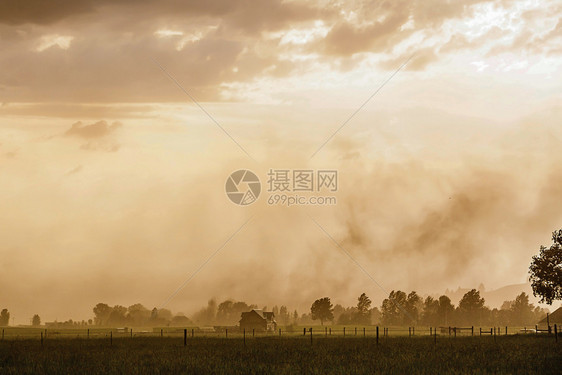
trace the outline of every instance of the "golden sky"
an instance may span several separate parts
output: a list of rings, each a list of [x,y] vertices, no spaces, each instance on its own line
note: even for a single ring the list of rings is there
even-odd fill
[[[505,0],[501,1],[396,1],[72,0],[3,0],[0,7],[0,308],[7,307],[21,324],[38,312],[44,320],[88,319],[96,302],[127,305],[139,302],[149,307],[158,306],[250,217],[256,215],[166,306],[176,311],[194,312],[210,297],[237,299],[266,306],[286,304],[304,313],[314,299],[328,295],[337,303],[352,304],[363,291],[378,304],[384,293],[363,274],[307,216],[312,216],[386,289],[416,290],[421,294],[443,292],[446,288],[475,287],[482,281],[488,289],[526,281],[530,258],[562,223],[562,127],[562,4],[558,1]],[[264,181],[269,168],[338,169],[340,182],[337,205],[328,207],[270,207],[263,199],[248,207],[235,206],[225,197],[224,184],[230,171],[249,167]],[[310,155],[394,72],[395,76],[311,159]],[[253,158],[249,158],[157,65],[164,67]]]

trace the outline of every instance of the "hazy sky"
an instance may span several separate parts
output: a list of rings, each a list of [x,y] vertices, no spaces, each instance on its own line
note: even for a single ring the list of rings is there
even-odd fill
[[[488,289],[526,281],[530,257],[550,241],[551,232],[562,227],[562,105],[562,4],[558,1],[447,1],[441,0],[399,1],[69,0],[5,0],[0,3],[0,308],[7,307],[21,324],[38,312],[44,320],[88,319],[95,303],[159,306],[250,217],[254,217],[166,306],[175,311],[194,312],[211,297],[237,299],[266,306],[286,304],[305,312],[315,298],[330,296],[335,303],[354,304],[358,295],[365,291],[378,304],[385,295],[310,219],[309,214],[387,290],[398,289],[441,294],[446,288],[475,287],[482,281]],[[223,190],[228,173],[241,168],[252,169],[264,182],[269,168],[338,169],[340,183],[335,207],[270,207],[264,194],[255,204],[243,208],[230,203]],[[407,65],[311,160],[310,155],[413,54]],[[253,161],[162,72],[157,63],[164,67],[250,155]]]

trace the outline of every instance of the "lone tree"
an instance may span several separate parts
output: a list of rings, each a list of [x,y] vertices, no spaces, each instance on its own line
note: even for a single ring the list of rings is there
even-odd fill
[[[364,293],[363,292],[359,298],[358,297],[357,312],[358,315],[357,318],[358,323],[363,324],[371,324],[371,315],[370,308],[372,303],[368,296]]]
[[[529,271],[530,275],[529,279],[533,290],[533,295],[540,298],[540,302],[551,305],[553,301],[562,299],[562,229],[552,233],[552,245],[548,248],[544,246],[540,247],[539,255],[533,256]]]
[[[316,300],[311,307],[311,316],[313,320],[320,320],[322,326],[324,321],[333,321],[334,318],[333,313],[333,306],[329,297],[325,297]]]
[[[9,324],[10,314],[7,309],[3,309],[0,313],[0,326],[8,326]]]
[[[471,322],[475,322],[480,325],[482,320],[482,315],[485,309],[484,305],[486,301],[480,295],[480,291],[473,289],[463,295],[458,305],[458,310],[460,314],[460,317],[465,323],[470,324]]]
[[[98,325],[105,325],[113,309],[108,305],[104,303],[99,303],[93,308],[94,316],[95,314],[94,321],[97,326]]]
[[[41,322],[40,316],[37,314],[35,314],[32,319],[32,325],[35,326],[40,326]]]
[[[485,299],[480,296],[480,292],[475,289],[472,289],[463,295],[462,299],[459,302],[459,309],[472,313],[475,312],[484,307]]]

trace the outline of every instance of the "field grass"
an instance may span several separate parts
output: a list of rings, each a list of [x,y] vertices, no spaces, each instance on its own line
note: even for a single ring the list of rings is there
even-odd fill
[[[167,373],[292,374],[432,374],[436,373],[459,374],[484,374],[495,373],[518,374],[559,374],[562,361],[562,343],[556,344],[553,336],[513,335],[496,337],[461,337],[454,338],[438,337],[436,345],[431,337],[393,337],[381,339],[379,344],[371,337],[314,337],[311,345],[310,337],[268,337],[246,338],[246,345],[240,337],[230,338],[188,338],[187,346],[183,346],[183,337],[114,337],[111,346],[109,338],[58,338],[45,340],[43,346],[38,339],[13,339],[0,342],[0,374],[70,373],[75,374],[143,374]]]

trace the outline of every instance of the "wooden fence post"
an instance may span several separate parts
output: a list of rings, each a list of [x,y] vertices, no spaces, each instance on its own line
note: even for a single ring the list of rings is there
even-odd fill
[[[453,327],[454,336],[456,339],[456,334],[457,330],[456,332],[457,327]]]
[[[252,331],[252,337],[255,337],[255,328],[253,328]]]
[[[555,322],[554,326],[555,342],[558,342],[558,334],[557,325]]]
[[[506,325],[505,330],[505,334],[507,337],[508,333],[508,328]]]
[[[435,328],[433,332],[434,332],[434,344],[436,344],[436,338],[437,328]]]
[[[535,325],[535,333],[537,336],[538,332],[538,325]]]
[[[345,338],[345,332],[346,328],[344,326],[343,328],[343,335]]]
[[[90,333],[90,329],[87,329],[87,337],[89,340]]]
[[[448,330],[449,338],[451,335],[451,328],[449,325]]]
[[[187,329],[184,329],[184,346],[187,346]]]
[[[303,336],[307,335],[306,334],[306,328],[303,328]]]
[[[355,336],[357,336],[357,327],[355,327]]]
[[[112,331],[110,331],[110,346],[112,346]]]
[[[480,332],[480,336],[482,336],[482,330],[480,326],[479,330]]]
[[[43,332],[41,332],[41,336],[40,340],[41,342],[41,346],[43,346]]]
[[[4,329],[2,329],[2,342],[4,339]]]
[[[409,334],[409,338],[411,335],[411,327],[408,327]]]
[[[327,338],[328,334],[328,327],[325,327],[325,335]]]
[[[332,330],[333,329],[329,328],[329,333],[330,337],[332,334]]]
[[[471,336],[474,336],[474,328],[475,327],[471,326]]]
[[[159,336],[163,337],[163,330],[162,328],[160,333],[162,334]]]
[[[378,346],[379,340],[379,326],[376,326],[376,343]]]
[[[366,337],[366,330],[364,326],[363,329],[363,336]]]
[[[310,331],[310,336],[311,346],[313,342],[313,335],[312,337],[313,333],[313,330],[311,326]]]
[[[432,336],[432,327],[430,327],[430,336]]]
[[[130,334],[131,338],[133,338],[133,330],[131,327]]]

